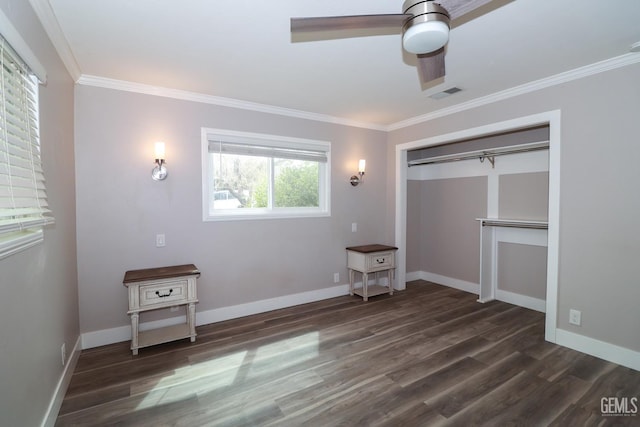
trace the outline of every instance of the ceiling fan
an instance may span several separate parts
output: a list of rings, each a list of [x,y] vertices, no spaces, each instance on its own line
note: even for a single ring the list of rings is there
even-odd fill
[[[444,47],[448,41],[450,22],[458,19],[470,12],[488,3],[493,0],[442,0],[434,1],[406,0],[403,4],[403,13],[397,14],[362,15],[342,16],[291,18],[291,32],[295,33],[338,30],[350,30],[389,27],[398,27],[402,29],[403,47],[407,52],[417,55],[420,78],[423,84],[445,75]]]

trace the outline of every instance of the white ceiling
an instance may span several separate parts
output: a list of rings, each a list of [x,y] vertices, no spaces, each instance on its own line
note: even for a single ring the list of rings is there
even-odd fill
[[[332,116],[367,124],[386,126],[594,63],[627,54],[632,44],[640,41],[640,0],[561,0],[494,0],[486,13],[452,29],[446,55],[446,78],[432,87],[421,87],[413,58],[402,51],[400,33],[364,37],[330,38],[339,34],[311,35],[317,40],[291,42],[290,17],[401,13],[402,0],[185,0],[30,0],[33,4],[54,13],[55,20],[44,21],[49,31],[56,19],[72,53],[65,59],[74,58],[81,75],[121,80]],[[463,91],[442,100],[432,100],[427,96],[453,86],[461,87]],[[64,43],[60,38],[56,44],[59,50]]]

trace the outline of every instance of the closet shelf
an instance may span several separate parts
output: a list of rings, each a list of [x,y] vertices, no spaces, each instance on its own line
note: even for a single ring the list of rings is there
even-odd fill
[[[485,158],[490,159],[491,164],[494,165],[495,156],[500,156],[549,149],[549,141],[540,141],[542,142],[527,143],[508,146],[462,152],[424,158],[417,159],[408,161],[408,167],[441,163],[475,159],[479,159],[482,163]]]

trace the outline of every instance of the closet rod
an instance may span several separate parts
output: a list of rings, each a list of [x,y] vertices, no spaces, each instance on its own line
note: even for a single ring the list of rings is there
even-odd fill
[[[470,152],[438,156],[430,158],[413,160],[408,162],[409,167],[414,166],[450,162],[474,159],[479,159],[483,162],[485,158],[489,159],[497,156],[536,151],[541,150],[545,150],[549,148],[549,141],[543,142],[524,144],[496,149],[481,150]]]
[[[497,222],[483,221],[482,226],[505,227],[522,228],[531,229],[548,229],[548,225],[546,224],[519,223]]]

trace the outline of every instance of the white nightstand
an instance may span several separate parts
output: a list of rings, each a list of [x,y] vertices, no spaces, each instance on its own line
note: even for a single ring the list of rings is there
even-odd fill
[[[185,338],[190,338],[191,342],[195,342],[195,303],[198,303],[196,280],[201,274],[194,264],[138,270],[126,271],[123,283],[128,289],[129,297],[129,309],[127,313],[131,316],[132,336],[131,349],[134,355],[138,355],[138,349],[149,346]],[[182,305],[186,306],[187,314],[187,323],[139,332],[139,316],[141,312]]]
[[[347,267],[349,271],[349,284],[350,294],[362,296],[363,300],[367,301],[369,296],[373,296],[385,293],[393,294],[393,275],[395,268],[395,255],[396,247],[377,244],[370,245],[347,247]],[[362,288],[354,289],[355,271],[362,273],[363,279],[363,284]],[[388,281],[386,286],[381,286],[377,283],[378,273],[387,271]],[[371,272],[376,274],[376,285],[368,286],[368,276]]]

